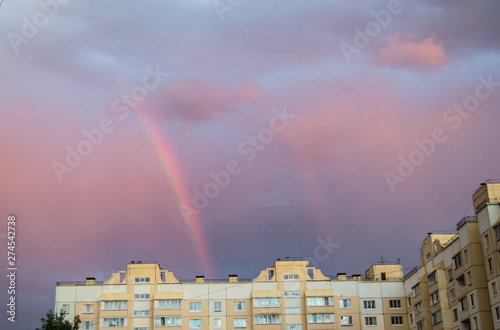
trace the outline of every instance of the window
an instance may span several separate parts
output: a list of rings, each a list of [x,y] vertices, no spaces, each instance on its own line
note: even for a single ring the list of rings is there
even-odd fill
[[[424,320],[420,320],[422,321],[417,322],[417,330],[425,330]]]
[[[141,278],[135,278],[135,282],[136,284],[139,283],[150,283],[150,278],[148,277],[145,277]]]
[[[220,305],[222,305],[221,301],[215,301],[214,304],[214,312],[221,312],[222,310],[222,306]]]
[[[413,315],[411,312],[409,315],[409,324],[413,324]]]
[[[214,321],[214,328],[217,329],[222,328],[222,319],[220,318],[215,318]]]
[[[94,304],[83,304],[82,307],[82,314],[93,314],[94,312]]]
[[[69,304],[62,304],[61,309],[62,313],[67,314],[69,314],[70,306]]]
[[[105,302],[101,302],[101,310],[127,310],[127,301],[103,301]]]
[[[93,330],[93,326],[94,322],[92,321],[83,321],[81,324],[81,330]]]
[[[134,296],[135,300],[145,300],[150,299],[150,294],[135,294]]]
[[[307,297],[307,306],[333,306],[333,297]]]
[[[246,302],[242,301],[235,301],[234,304],[234,311],[245,311],[246,309]]]
[[[438,291],[434,292],[434,293],[430,295],[430,300],[431,306],[435,305],[436,304],[440,301],[439,292],[440,291]]]
[[[254,318],[254,324],[281,324],[281,315],[279,314],[271,314],[269,315],[255,315]]]
[[[500,307],[496,306],[498,307],[495,307],[496,321],[500,321]]]
[[[464,298],[463,298],[459,300],[459,304],[461,309],[459,310],[462,311],[467,310],[468,306],[467,305],[467,300],[465,296]]]
[[[450,269],[449,268],[447,272],[448,274],[448,280],[450,283],[453,279],[453,272],[451,268]]]
[[[464,256],[465,262],[466,264],[469,260],[469,254],[468,249],[465,249],[464,252]]]
[[[461,253],[459,253],[452,258],[454,266],[454,269],[456,269],[460,267],[461,265],[462,267],[462,262]]]
[[[389,300],[389,307],[392,309],[401,309],[401,300],[399,299],[395,300]]]
[[[489,249],[490,245],[489,239],[489,235],[487,233],[484,237],[485,245],[485,249]]]
[[[473,328],[474,330],[478,330],[478,323],[476,315],[474,318],[473,316]]]
[[[286,327],[287,330],[290,329],[297,329],[301,330],[302,329],[302,325],[300,324],[287,324]]]
[[[284,275],[284,280],[297,280],[299,279],[299,275],[298,274],[294,274],[292,275]]]
[[[182,324],[181,319],[183,318],[179,317],[155,317],[155,327],[164,326],[181,326]]]
[[[408,297],[407,300],[408,307],[412,306],[411,305],[411,297]]]
[[[431,258],[431,253],[427,253],[426,255],[426,259],[428,262]]]
[[[472,276],[471,271],[468,271],[467,273],[468,285],[472,285]]]
[[[340,299],[339,302],[339,307],[342,309],[351,308],[351,300],[349,299]]]
[[[412,288],[413,296],[414,297],[415,297],[421,293],[420,284],[418,284]]]
[[[181,309],[181,300],[179,299],[168,299],[166,300],[158,300],[158,305],[157,309]]]
[[[300,307],[291,307],[289,308],[285,308],[285,314],[300,314]]]
[[[365,317],[365,325],[377,325],[377,317]]]
[[[190,319],[189,322],[189,329],[200,329],[201,327],[201,319]]]
[[[234,321],[234,328],[246,328],[246,318],[235,318]]]
[[[458,320],[458,309],[456,308],[452,310],[453,318],[453,322],[459,321]]]
[[[471,293],[470,296],[471,308],[474,308],[475,306],[475,304],[474,293]]]
[[[465,286],[465,274],[461,274],[463,275],[458,276],[456,279],[457,288],[460,289]]]
[[[260,308],[273,307],[280,307],[280,298],[256,298],[258,299],[254,299],[254,307]]]
[[[489,258],[488,261],[488,265],[489,273],[492,273],[493,271],[493,263],[492,258]]]
[[[391,324],[394,325],[402,325],[403,323],[403,317],[401,316],[391,316]]]
[[[105,318],[103,319],[102,320],[102,326],[105,327],[125,327],[126,325],[125,318]]]
[[[334,315],[332,314],[326,314],[322,313],[324,314],[308,314],[308,323],[333,323],[335,322]]]
[[[364,309],[375,309],[375,300],[366,300],[362,303],[364,303]]]
[[[435,271],[433,272],[429,275],[428,276],[428,286],[431,286],[437,282],[436,273]]]
[[[415,304],[414,308],[415,310],[415,315],[417,315],[422,312],[422,302],[417,302],[419,303]]]
[[[138,311],[134,311],[134,317],[145,317],[149,316],[149,310],[136,310]]]
[[[135,327],[132,329],[137,330],[149,330],[149,327]]]
[[[500,240],[500,225],[495,227],[494,228],[496,236],[496,239],[497,241]]]
[[[352,320],[352,316],[341,316],[341,326],[352,326],[353,324]]]
[[[450,301],[455,301],[456,297],[455,290],[453,287],[451,290],[450,288]]]
[[[300,294],[300,292],[298,291],[285,291],[285,296],[299,296]]]
[[[190,302],[189,305],[189,311],[192,312],[201,312],[201,302]]]
[[[433,324],[436,324],[442,322],[442,317],[441,310],[437,311],[436,313],[432,314],[432,320]]]
[[[492,290],[492,296],[494,297],[496,296],[498,292],[497,291],[497,285],[495,281],[494,280],[491,284]]]

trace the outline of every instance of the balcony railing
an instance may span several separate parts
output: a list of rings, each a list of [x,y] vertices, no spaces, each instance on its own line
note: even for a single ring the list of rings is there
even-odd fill
[[[466,216],[464,217],[457,223],[456,227],[457,229],[465,223],[465,222],[470,221],[477,221],[476,216]]]

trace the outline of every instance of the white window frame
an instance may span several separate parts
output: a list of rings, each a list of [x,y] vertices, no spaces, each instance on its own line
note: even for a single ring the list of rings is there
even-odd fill
[[[363,304],[364,309],[375,309],[376,307],[376,305],[375,300],[365,300],[364,299]]]
[[[200,319],[189,319],[189,329],[201,329],[202,325],[202,320]]]
[[[352,307],[351,303],[351,299],[339,299],[339,307],[342,309],[351,309]]]
[[[376,326],[377,324],[377,317],[375,316],[367,316],[369,317],[365,317],[365,325],[368,326]]]
[[[154,326],[157,327],[165,327],[182,326],[182,317],[170,316],[165,316],[163,317],[155,317],[154,320]]]
[[[150,282],[150,277],[136,277],[134,283],[137,284],[149,284]]]
[[[389,305],[390,309],[401,309],[402,307],[401,300],[399,299],[390,299],[389,301]]]
[[[92,321],[82,321],[81,324],[81,330],[93,330],[94,328],[94,322]]]
[[[201,312],[202,307],[202,303],[200,302],[189,302],[189,312],[194,312],[196,313]]]
[[[246,318],[234,318],[234,328],[246,328],[247,326],[247,322]],[[243,323],[244,324],[239,324],[239,323]]]
[[[352,326],[353,324],[353,319],[351,315],[345,315],[347,316],[340,316],[341,326]]]
[[[403,325],[404,322],[403,317],[404,316],[396,315],[395,316],[391,316],[391,325]]]
[[[233,309],[235,312],[246,311],[246,302],[244,301],[234,301],[233,304]]]

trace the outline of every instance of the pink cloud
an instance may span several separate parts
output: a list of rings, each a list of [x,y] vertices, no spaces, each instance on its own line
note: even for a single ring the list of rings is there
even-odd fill
[[[395,68],[401,68],[411,70],[422,70],[429,71],[440,70],[442,66],[452,63],[452,60],[448,57],[440,44],[436,44],[433,36],[427,38],[420,42],[416,41],[414,36],[408,35],[404,39],[398,34],[394,34],[386,36],[383,41],[384,45],[377,55],[374,59],[375,64],[382,66],[389,66]]]
[[[252,81],[241,81],[230,84],[206,81],[198,77],[194,77],[174,82],[167,86],[157,109],[153,113],[160,117],[169,118],[175,118],[193,122],[211,121],[235,109],[241,104],[254,102],[266,96],[267,94],[266,90],[256,83]]]

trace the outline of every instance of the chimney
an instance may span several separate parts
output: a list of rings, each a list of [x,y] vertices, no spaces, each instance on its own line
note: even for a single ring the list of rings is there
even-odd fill
[[[204,282],[205,277],[203,276],[196,276],[196,283],[204,283],[205,281]]]
[[[361,275],[362,274],[353,274],[352,277],[353,280],[360,281],[362,280]]]
[[[86,277],[86,281],[85,285],[95,285],[96,279],[93,277]]]
[[[237,275],[229,275],[229,282],[232,283],[238,282],[238,280]]]

